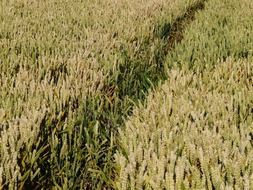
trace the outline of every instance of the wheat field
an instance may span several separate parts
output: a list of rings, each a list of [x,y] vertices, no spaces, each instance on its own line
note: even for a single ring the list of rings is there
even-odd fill
[[[156,65],[156,58],[164,44],[163,33],[177,17],[184,13],[186,8],[198,1],[192,0],[161,0],[131,1],[121,0],[117,1],[85,0],[48,0],[44,1],[26,0],[1,0],[0,19],[0,71],[0,124],[1,128],[0,149],[0,184],[3,189],[61,189],[112,188],[116,174],[112,161],[116,146],[114,135],[122,119],[122,112],[128,113],[128,109],[133,105],[132,101],[121,97],[131,95],[128,90],[139,84],[135,84],[133,79],[124,83],[124,76],[130,76],[129,72],[125,74],[124,68],[128,66],[130,70],[135,65],[141,68],[151,68]]]
[[[168,79],[162,83],[156,88],[150,91],[146,101],[135,108],[132,115],[126,122],[124,127],[119,129],[121,148],[115,156],[120,173],[117,182],[117,189],[207,189],[245,189],[249,190],[253,189],[253,98],[252,93],[253,81],[253,5],[252,1],[228,1],[208,0],[205,6],[205,10],[197,14],[195,19],[184,34],[184,38],[166,58]]]
[[[0,166],[0,189],[235,189],[253,189],[253,153],[252,77],[253,49],[253,4],[251,0],[112,0],[0,0]]]
[[[252,62],[242,61],[237,62],[229,58],[226,62],[219,63],[215,68],[195,73],[186,69],[179,70],[175,69],[169,71],[170,79],[147,98],[147,107],[142,106],[135,110],[133,116],[126,124],[126,129],[121,131],[121,141],[124,153],[116,156],[117,162],[121,168],[118,186],[119,189],[252,189],[253,185],[253,151],[252,147],[253,135],[253,119],[252,110],[253,102],[252,89],[253,69]]]

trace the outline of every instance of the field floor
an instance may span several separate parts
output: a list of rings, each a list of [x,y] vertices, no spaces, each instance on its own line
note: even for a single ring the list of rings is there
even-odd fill
[[[242,189],[249,190],[253,189],[253,0],[247,0],[102,0],[36,0],[0,0],[0,189],[155,189]]]

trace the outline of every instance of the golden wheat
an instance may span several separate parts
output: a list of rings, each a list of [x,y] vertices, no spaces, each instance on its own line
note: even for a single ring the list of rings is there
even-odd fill
[[[253,62],[241,61],[236,62],[229,58],[226,62],[218,64],[214,69],[210,69],[203,72],[195,73],[183,68],[182,70],[174,69],[169,72],[169,80],[148,97],[146,108],[142,106],[134,111],[134,115],[127,121],[125,129],[120,130],[120,137],[123,148],[126,154],[116,154],[116,160],[121,169],[118,185],[118,189],[213,189],[227,189],[231,188],[236,189],[253,189],[253,178],[252,166],[253,160],[252,136],[253,126],[252,114],[253,90],[252,84],[253,76]]]
[[[75,158],[76,153],[69,146],[91,147],[85,140],[81,143],[77,140],[77,127],[81,125],[78,117],[93,117],[82,114],[87,102],[93,102],[108,94],[104,92],[106,80],[114,80],[120,66],[126,62],[124,55],[126,51],[129,60],[147,56],[142,48],[147,44],[148,51],[154,54],[156,41],[154,36],[159,35],[159,24],[168,23],[172,24],[175,19],[185,12],[186,8],[198,0],[114,0],[48,0],[44,1],[22,0],[1,0],[0,5],[0,18],[1,22],[0,31],[0,125],[1,129],[0,144],[0,186],[11,189],[24,188],[27,181],[40,180],[34,184],[49,184],[56,187],[69,188],[75,186],[76,173],[69,173],[69,169],[72,165],[77,168],[83,167],[77,159],[90,163],[83,158],[91,157],[91,166],[81,171],[90,172],[93,162],[99,162],[87,153],[81,158]],[[91,183],[86,178],[94,178],[83,173],[79,188],[84,188]],[[91,120],[80,134],[90,127],[96,127],[94,123],[100,122]],[[43,171],[43,162],[53,171]],[[99,105],[91,111],[95,112],[104,105]],[[154,55],[147,58],[151,62]],[[87,137],[81,136],[79,140]],[[60,139],[59,134],[63,134]],[[44,142],[46,138],[49,142]]]

